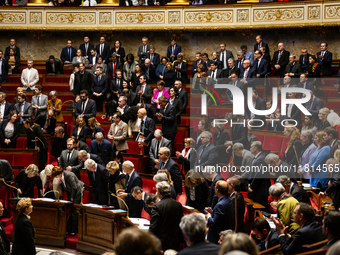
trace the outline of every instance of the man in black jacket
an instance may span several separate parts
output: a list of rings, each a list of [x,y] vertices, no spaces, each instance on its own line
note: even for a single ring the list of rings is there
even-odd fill
[[[264,115],[257,115],[252,113],[249,109],[247,104],[245,112],[245,117],[248,122],[249,120],[249,124],[247,125],[253,125],[252,128],[253,129],[263,129],[267,126],[266,121],[266,119]],[[253,107],[257,110],[266,110],[266,102],[262,98],[258,96],[257,91],[254,89],[253,88],[252,99],[253,105],[255,102],[255,107]]]
[[[325,142],[329,145],[330,145],[331,149],[329,157],[332,158],[334,158],[335,151],[338,150],[338,142],[339,132],[336,128],[328,127],[324,129],[324,131],[323,138]]]
[[[137,200],[142,201],[143,203],[143,208],[151,217],[151,208],[147,206],[146,202],[145,204],[145,200],[151,193],[143,192],[143,189],[140,187],[138,186],[136,186],[132,188],[131,193],[134,199]]]
[[[218,200],[218,198],[215,193],[215,188],[217,181],[221,180],[225,180],[220,175],[216,173],[215,169],[211,168],[207,168],[205,172],[203,172],[204,176],[207,180],[211,182],[207,200],[207,207],[211,207],[213,209],[216,204]]]
[[[245,209],[245,205],[244,198],[240,190],[241,181],[235,177],[230,177],[232,178],[228,178],[227,182],[230,196],[230,198],[234,206],[235,206],[235,200],[237,204],[236,210],[237,214],[237,219],[236,232],[245,232],[244,219]]]
[[[178,131],[176,117],[176,110],[174,106],[170,104],[169,103],[169,99],[162,95],[159,99],[159,103],[161,107],[161,108],[160,112],[156,114],[157,118],[158,118],[158,122],[162,124],[162,128],[163,136],[172,142],[173,147],[175,142],[175,137]]]
[[[174,84],[177,88],[179,92],[178,97],[178,98],[182,100],[183,105],[182,109],[183,107],[183,114],[187,113],[186,112],[186,108],[188,104],[188,94],[186,90],[181,87],[183,86],[181,81],[180,80],[176,80]]]
[[[82,90],[81,92],[80,90],[80,95],[81,101],[77,102],[77,105],[75,111],[75,117],[82,116],[85,118],[86,123],[89,118],[97,116],[96,115],[96,104],[94,100],[90,99],[89,98],[89,94],[87,90]]]
[[[289,62],[289,57],[290,53],[284,49],[284,45],[283,43],[279,43],[278,46],[278,51],[275,51],[274,54],[272,61],[272,65],[274,66],[274,75],[283,77],[284,75],[286,66]]]
[[[0,186],[2,185],[3,181],[14,181],[14,177],[12,168],[10,164],[7,160],[0,160]]]
[[[54,114],[53,110],[48,110],[47,114],[45,113],[39,114],[36,119],[36,123],[42,128],[43,133],[48,134],[54,135],[55,128],[56,124],[56,118],[54,115]]]
[[[91,89],[92,81],[91,74],[85,70],[85,67],[83,63],[80,63],[79,66],[79,72],[75,73],[74,89],[73,92],[74,96],[79,95],[80,91],[85,90],[86,90],[90,93],[91,93]]]
[[[338,160],[333,158],[331,158],[326,161],[328,171],[331,176],[330,180],[331,184],[324,192],[320,192],[319,195],[323,197],[326,195],[328,196],[331,195],[333,203],[335,210],[338,210],[340,206],[340,173],[335,171],[338,169],[339,165],[340,164]]]
[[[145,108],[141,108],[138,110],[137,117],[141,119],[141,123],[140,127],[138,140],[139,144],[139,146],[144,146],[144,154],[147,155],[149,154],[149,150],[151,142],[154,136],[155,127],[155,123],[153,119],[147,117],[147,112]]]
[[[59,126],[55,128],[54,132],[55,136],[53,140],[52,149],[52,155],[58,162],[60,157],[62,151],[67,149],[67,141],[70,136],[67,134],[65,134],[65,131],[63,127]]]
[[[257,246],[260,252],[268,249],[279,244],[278,237],[278,233],[276,229],[271,229],[269,224],[266,219],[261,218],[259,218],[255,220],[251,226],[251,229],[254,233],[256,237],[257,238],[261,240],[261,241]]]
[[[53,55],[51,55],[47,61],[46,59],[46,73],[49,74],[63,74],[63,67],[59,59],[55,59]]]
[[[182,80],[180,81],[184,84],[188,84],[189,82],[187,75],[188,63],[183,61],[183,55],[184,54],[180,53],[177,56],[177,61],[175,61],[173,65],[173,69],[175,70],[177,79]]]
[[[340,240],[340,230],[339,232],[340,226],[340,212],[338,211],[329,211],[325,216],[322,222],[322,226],[323,234],[327,237],[328,241],[326,245],[321,248],[326,248],[330,247],[338,241]]]

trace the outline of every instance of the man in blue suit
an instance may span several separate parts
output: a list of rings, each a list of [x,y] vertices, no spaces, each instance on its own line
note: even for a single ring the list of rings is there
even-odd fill
[[[13,110],[12,104],[6,101],[6,97],[7,97],[5,92],[0,92],[0,109],[2,105],[5,105],[4,110],[3,116],[2,116],[0,111],[0,121],[5,120],[3,119],[7,119],[8,114]]]
[[[205,131],[201,133],[201,137],[202,145],[198,148],[197,153],[197,158],[195,164],[195,169],[201,168],[200,169],[200,171],[205,170],[203,169],[207,166],[215,166],[218,162],[218,152],[216,146],[211,142],[212,140],[212,136],[211,132],[207,131]]]
[[[90,183],[93,189],[94,195],[94,203],[101,204],[99,205],[104,205],[108,204],[108,189],[109,173],[103,165],[97,164],[94,160],[90,159],[87,159],[84,164],[85,167],[88,171],[88,175]]]
[[[322,42],[320,46],[321,46],[321,51],[316,54],[320,65],[321,65],[322,75],[323,76],[332,76],[332,53],[328,51],[327,50],[328,45],[326,42]]]
[[[254,54],[255,58],[254,67],[257,79],[258,78],[264,78],[265,76],[268,72],[268,62],[264,59],[262,57],[262,53],[260,50],[256,50]]]
[[[301,73],[300,76],[300,81],[297,85],[297,87],[298,87],[311,90],[314,94],[314,87],[312,83],[308,81],[308,78],[306,74],[305,73]]]
[[[318,117],[319,111],[322,107],[323,109],[323,104],[322,100],[314,96],[312,90],[311,92],[311,99],[304,105],[307,110],[313,115],[314,120],[318,123],[321,121]]]
[[[74,56],[76,56],[76,49],[72,47],[72,40],[67,40],[67,47],[63,48],[61,53],[60,58],[63,62],[64,64],[67,63],[71,63]]]
[[[97,52],[95,48],[93,48],[90,50],[89,63],[89,67],[92,68],[97,62],[97,56],[98,56]]]
[[[108,62],[109,57],[110,53],[110,47],[109,45],[105,43],[105,37],[103,36],[101,37],[100,38],[100,44],[96,45],[96,50],[98,54],[102,56],[103,60],[103,62],[107,64]]]
[[[255,69],[249,65],[251,65],[250,59],[249,61],[248,59],[243,61],[243,69],[241,69],[240,76],[239,75],[240,80],[244,85],[245,88],[250,87],[255,87],[256,75]]]
[[[93,94],[93,99],[96,103],[97,111],[103,111],[103,106],[104,96],[106,91],[108,87],[108,82],[107,77],[106,77],[102,75],[103,69],[102,67],[98,67],[96,68],[97,76],[93,78],[92,83],[91,89]]]
[[[152,45],[150,45],[150,51],[146,53],[146,59],[150,59],[151,65],[155,66],[156,69],[157,67],[160,63],[160,55],[157,53],[155,53],[155,47]]]
[[[137,200],[133,197],[132,192],[133,187],[137,187],[135,186],[142,187],[143,185],[142,180],[140,176],[134,168],[134,164],[130,161],[128,160],[123,162],[122,168],[124,172],[125,174],[126,172],[126,179],[125,186],[124,190],[121,189],[117,190],[117,196],[125,199],[125,201],[129,209],[129,217],[133,217],[140,218],[141,216],[141,212],[143,208],[143,201],[139,200]]]
[[[221,180],[216,183],[215,189],[215,193],[218,198],[218,201],[213,210],[210,208],[206,208],[206,212],[205,216],[209,227],[208,235],[207,236],[207,240],[212,243],[218,244],[219,238],[219,234],[221,231],[230,229],[233,230],[235,225],[234,218],[235,220],[234,213],[234,206],[231,200],[228,196],[228,186],[227,181]]]
[[[94,45],[90,43],[90,40],[88,36],[85,36],[84,39],[84,43],[79,46],[79,49],[81,49],[83,53],[82,56],[84,56],[85,60],[88,61],[89,61],[90,57],[91,57],[91,53],[90,52],[93,47],[94,49]]]
[[[99,156],[101,158],[105,165],[110,161],[113,154],[113,148],[111,143],[107,140],[106,140],[101,132],[98,132],[95,136],[96,139],[91,141],[89,153],[91,154],[95,154]]]
[[[14,39],[10,39],[10,46],[6,47],[5,51],[4,58],[7,58],[10,54],[10,49],[13,48],[14,48],[16,53],[15,52],[14,56],[19,58],[20,60],[20,48],[16,46],[16,40]]]
[[[176,37],[172,37],[171,40],[171,44],[172,45],[168,46],[167,53],[167,57],[171,60],[169,61],[174,62],[176,59],[177,54],[180,53],[181,53],[181,46],[177,45],[176,40],[177,40]]]
[[[309,55],[307,48],[302,48],[300,57],[299,58],[299,63],[301,67],[302,73],[305,73],[306,72],[306,68],[309,63],[309,58],[311,55],[310,53]]]
[[[251,66],[254,66],[254,57],[253,53],[247,50],[247,45],[241,45],[241,47],[240,48],[244,55],[244,59],[246,60],[250,60]]]
[[[3,83],[6,82],[7,78],[8,70],[8,64],[7,60],[3,58],[3,53],[0,49],[0,70],[1,68],[0,73],[0,83],[3,82]]]

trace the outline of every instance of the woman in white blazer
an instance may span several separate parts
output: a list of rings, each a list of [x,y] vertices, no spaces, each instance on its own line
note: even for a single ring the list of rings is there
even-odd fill
[[[50,164],[45,167],[45,169],[40,173],[40,177],[42,182],[43,194],[47,193],[47,192],[52,190],[59,191],[57,192],[52,192],[48,193],[45,197],[54,199],[60,197],[61,197],[62,190],[61,185],[61,180],[60,178],[56,178],[52,179],[51,177],[52,173],[53,165]]]

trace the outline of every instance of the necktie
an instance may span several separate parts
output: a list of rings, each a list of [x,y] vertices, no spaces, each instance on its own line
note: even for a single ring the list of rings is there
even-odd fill
[[[216,72],[212,71],[212,75],[211,78],[214,79],[215,77],[215,75],[214,77],[215,73]]]
[[[98,79],[99,82],[101,80],[101,76],[99,76]]]
[[[239,61],[238,66],[239,70],[240,69],[241,61]]]
[[[175,47],[174,45],[172,48],[172,55],[174,55]]]
[[[83,101],[82,106],[82,112],[84,112],[85,107],[85,103]]]
[[[206,147],[205,145],[200,153],[199,158],[198,156],[199,162],[200,164],[201,161],[201,157],[203,153],[206,148]]]
[[[153,59],[153,55],[150,56],[150,60],[152,63]]]
[[[225,59],[224,53],[223,51],[222,56],[222,60],[223,68],[227,68],[225,66],[224,57]]]
[[[142,120],[140,130],[141,133],[144,133],[144,120]]]
[[[112,77],[115,77],[115,63],[113,63],[113,68]]]
[[[143,51],[145,54],[146,50],[146,46],[143,46]]]
[[[103,48],[103,44],[101,46],[100,53],[102,56]]]
[[[88,43],[86,43],[85,46],[85,55],[87,55],[88,45]]]
[[[118,78],[117,82],[117,86],[119,89],[120,84],[120,80]]]
[[[156,151],[155,158],[158,158],[159,147],[160,143],[161,142],[157,141]]]
[[[71,48],[68,48],[69,56],[69,60],[72,61],[71,56]]]
[[[93,172],[93,179],[95,183],[95,172]]]
[[[277,64],[278,64],[282,54],[282,51],[280,51],[278,55]]]
[[[248,72],[248,68],[245,72],[244,79],[247,79]]]
[[[69,150],[67,160],[67,165],[69,165],[70,158],[71,152]]]
[[[130,176],[127,174],[126,173],[126,178],[125,191],[128,186],[129,180],[130,180]]]
[[[37,96],[37,104],[39,107],[40,103],[40,96]]]
[[[159,167],[159,169],[163,169],[164,168],[164,164],[166,163],[162,162]]]

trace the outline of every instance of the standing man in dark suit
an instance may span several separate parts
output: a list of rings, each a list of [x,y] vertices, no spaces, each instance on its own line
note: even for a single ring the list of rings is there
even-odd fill
[[[255,220],[251,226],[251,229],[254,233],[256,237],[257,238],[261,240],[261,241],[257,246],[260,252],[268,249],[279,244],[278,237],[279,235],[276,229],[271,229],[269,224],[266,219],[261,218],[259,218]]]
[[[155,53],[155,47],[152,45],[150,45],[150,52],[148,53],[146,53],[146,59],[150,59],[151,65],[153,65],[156,69],[157,67],[160,63],[160,55],[157,53]]]
[[[141,216],[141,212],[143,208],[143,202],[139,200],[136,200],[132,195],[132,188],[137,186],[142,187],[142,180],[140,176],[134,168],[134,164],[131,161],[127,160],[128,161],[124,161],[122,168],[126,176],[125,189],[123,190],[121,189],[117,190],[117,196],[125,199],[125,201],[128,207],[129,213],[129,217],[133,217],[140,218]]]
[[[251,64],[250,60],[244,60],[243,63],[243,69],[241,69],[240,76],[240,83],[241,81],[244,85],[244,89],[251,87],[255,88],[256,82],[256,73],[254,68],[249,65]]]
[[[106,140],[101,132],[97,132],[95,136],[95,139],[91,141],[89,153],[91,154],[92,153],[100,157],[104,163],[104,167],[110,161],[113,154],[113,148],[111,143],[109,142],[111,141]]]
[[[47,61],[46,59],[46,73],[49,74],[63,74],[63,67],[59,59],[55,59],[53,55],[51,55]]]
[[[177,201],[171,198],[170,184],[164,181],[157,183],[156,187],[157,191],[157,194],[160,199],[160,201],[153,206],[151,214],[150,226],[149,231],[159,238],[162,244],[162,250],[172,249],[176,250],[180,250],[181,232],[179,226],[180,221],[183,216],[183,208],[181,204]]]
[[[6,46],[4,57],[5,58],[7,58],[10,54],[10,49],[13,48],[14,48],[16,53],[13,55],[19,58],[20,60],[20,48],[16,46],[16,40],[14,39],[10,39],[10,44],[7,48]]]
[[[81,49],[84,57],[86,61],[89,61],[90,57],[91,59],[91,54],[90,52],[93,47],[94,49],[94,45],[90,43],[90,38],[88,36],[84,36],[84,43],[79,46],[79,49]]]
[[[3,53],[0,49],[0,70],[1,68],[0,73],[0,83],[2,83],[6,82],[9,68],[8,67],[8,63],[6,59],[4,58],[3,57]]]
[[[94,203],[96,203],[100,205],[104,205],[108,204],[108,188],[109,174],[108,170],[106,170],[105,166],[98,164],[93,160],[91,159],[87,159],[84,164],[85,167],[88,171],[88,175],[90,183],[93,189],[94,195]]]
[[[64,64],[67,63],[71,63],[73,59],[76,55],[77,50],[76,49],[72,47],[72,40],[67,40],[67,47],[63,48],[61,53],[60,58],[63,62]]]
[[[301,54],[299,58],[299,65],[300,63],[302,73],[305,73],[306,72],[306,68],[309,63],[309,57],[311,56],[308,52],[307,48],[302,48],[301,50]]]
[[[284,49],[284,45],[283,43],[279,43],[278,46],[278,51],[275,51],[274,54],[272,61],[272,65],[274,66],[274,75],[277,76],[283,77],[285,72],[286,65],[287,65],[289,61],[289,57],[290,53]]]
[[[78,150],[74,149],[74,145],[72,137],[67,140],[67,149],[63,151],[61,153],[58,165],[64,170],[70,171],[74,173],[80,181],[80,169],[82,169],[83,165],[79,158],[78,157]]]
[[[313,117],[317,124],[318,123],[321,121],[318,116],[319,112],[320,109],[323,108],[323,104],[322,100],[314,96],[313,92],[311,91],[310,90],[311,96],[309,102],[305,103],[305,107],[313,116]]]
[[[298,83],[298,77],[300,77],[301,71],[302,73],[301,67],[299,63],[296,63],[296,56],[293,54],[292,53],[289,57],[289,62],[285,69],[285,76],[288,76],[292,78],[291,83],[295,85]]]
[[[211,208],[207,207],[205,211],[205,217],[207,221],[209,228],[207,236],[207,240],[212,243],[218,244],[219,238],[219,234],[221,231],[230,229],[232,230],[234,229],[235,221],[234,213],[235,211],[234,206],[231,200],[228,195],[228,185],[226,181],[221,180],[216,183],[215,189],[215,193],[218,198],[218,201],[213,210]]]
[[[241,70],[243,69],[243,63],[245,59],[244,57],[244,53],[241,51],[237,51],[237,60],[235,62],[235,66]]]
[[[179,53],[177,56],[177,61],[175,61],[173,65],[173,69],[175,70],[176,74],[176,78],[180,80],[184,84],[188,84],[189,82],[187,75],[188,63],[183,61],[183,53]]]
[[[323,138],[326,143],[326,144],[330,145],[331,149],[329,157],[332,158],[334,158],[334,154],[337,149],[338,151],[338,144],[339,132],[336,128],[328,127],[323,130],[324,131]]]
[[[83,63],[79,63],[79,72],[75,73],[74,89],[73,92],[74,96],[79,95],[82,90],[86,90],[89,92],[91,92],[91,88],[92,82],[91,74],[85,70],[85,66]]]
[[[146,75],[147,81],[148,83],[153,84],[151,83],[156,83],[156,78],[155,71],[156,69],[154,65],[152,65],[150,59],[147,58],[143,61],[145,62],[141,64],[141,68],[145,75]]]
[[[0,221],[0,253],[1,255],[5,255],[10,254],[10,242],[6,234],[5,230]],[[0,217],[4,216],[3,215],[4,209],[2,202],[0,202]],[[0,163],[1,165],[1,160]]]
[[[267,124],[266,123],[265,116],[263,115],[258,115],[251,113],[247,104],[246,108],[245,115],[246,120],[250,120],[249,124],[255,126],[252,126],[252,129],[263,129],[265,128]],[[253,90],[252,97],[252,101],[255,106],[254,108],[257,110],[266,110],[266,102],[261,98],[257,95],[257,91],[254,88]],[[262,120],[262,122],[260,121],[258,120]],[[252,120],[255,119],[255,121]]]
[[[206,231],[207,226],[205,220],[199,214],[194,213],[186,215],[182,218],[179,226],[182,231],[186,243],[187,243],[188,247],[176,254],[179,255],[193,255],[191,254],[199,255],[203,255],[208,254],[213,255],[217,255],[219,250],[221,246],[207,242],[205,241]],[[195,229],[195,232],[192,230]]]
[[[213,210],[218,200],[218,198],[215,193],[215,188],[216,184],[219,180],[223,180],[225,179],[218,174],[217,174],[216,170],[212,168],[207,168],[205,172],[203,172],[204,177],[209,181],[211,182],[207,200],[207,207],[211,207]]]
[[[332,76],[332,53],[328,51],[327,50],[328,44],[325,42],[320,43],[321,51],[316,54],[318,61],[321,66],[322,74],[322,76]]]
[[[7,94],[4,92],[0,92],[0,122],[6,119],[7,119],[9,113],[13,111],[13,109],[12,104],[6,101],[7,97]]]
[[[205,131],[201,133],[201,139],[202,145],[198,148],[197,153],[197,158],[195,164],[195,169],[197,169],[197,167],[200,167],[200,171],[204,170],[205,168],[206,167],[211,166],[215,166],[218,162],[218,152],[216,147],[212,142],[212,136],[211,132],[207,131]]]
[[[178,94],[178,98],[182,100],[183,106],[182,105],[183,110],[183,114],[187,113],[186,112],[186,108],[188,104],[188,94],[186,90],[181,87],[183,86],[181,81],[180,80],[176,80],[174,84],[175,88],[176,86],[179,92]]]
[[[3,181],[14,181],[14,177],[12,168],[10,164],[7,160],[0,160],[0,186],[1,186]],[[1,218],[1,214],[0,216]]]
[[[170,62],[174,62],[176,58],[176,57],[180,52],[181,54],[181,46],[177,45],[176,41],[177,41],[176,37],[172,37],[171,40],[171,44],[172,45],[168,46],[167,51],[167,57],[168,57]]]
[[[311,90],[314,94],[314,87],[312,83],[308,81],[308,75],[307,77],[306,73],[301,73],[300,76],[299,82],[300,81],[297,85],[297,87],[306,89]]]
[[[197,74],[197,67],[200,63],[201,64],[204,66],[204,71],[206,68],[205,63],[202,62],[201,57],[202,57],[201,52],[196,52],[195,56],[195,60],[197,61],[193,62],[191,71],[192,75],[193,78],[196,72]]]
[[[220,46],[220,51],[218,52],[219,58],[220,62],[221,60],[222,66],[222,70],[227,69],[228,65],[228,61],[230,58],[234,58],[234,57],[231,51],[226,50],[226,45],[225,43],[221,43]]]
[[[311,204],[309,197],[306,191],[300,186],[296,183],[291,181],[291,180],[288,176],[284,175],[280,175],[276,180],[277,183],[281,183],[284,187],[287,194],[289,194],[295,198],[300,202]]]
[[[170,149],[172,148],[171,141],[163,137],[163,134],[161,130],[160,129],[156,129],[154,132],[154,137],[156,137],[152,139],[151,142],[149,150],[149,161],[151,172],[151,173],[155,174],[157,171],[157,169],[155,169],[155,165],[159,166],[159,160],[158,156],[160,148],[165,147],[169,148]]]
[[[96,104],[94,100],[88,98],[89,96],[88,91],[86,90],[81,90],[80,93],[81,102],[78,102],[75,111],[75,117],[82,116],[85,118],[86,123],[89,118],[97,116],[96,115]]]
[[[140,147],[144,146],[144,154],[147,155],[149,154],[150,143],[154,136],[155,127],[155,123],[153,119],[148,117],[147,116],[147,112],[145,108],[141,108],[138,110],[137,117],[141,119],[141,123],[139,132],[139,139],[138,139]]]
[[[241,183],[239,179],[235,177],[230,177],[232,178],[228,178],[227,182],[231,201],[234,206],[235,204],[235,200],[237,200],[237,207],[235,211],[236,216],[237,220],[237,227],[236,232],[245,232],[244,219],[245,209],[245,205],[244,198],[241,192],[240,191],[240,187]]]
[[[257,35],[256,38],[256,44],[254,46],[254,52],[261,49],[259,48],[261,47],[265,47],[265,53],[269,55],[270,57],[270,51],[267,43],[266,43],[262,41],[262,37],[261,35]]]
[[[138,85],[136,89],[136,91],[139,97],[139,102],[146,104],[150,104],[153,91],[151,86],[147,84],[147,78],[145,74],[141,74],[143,75],[140,75],[139,80],[141,85]]]
[[[106,37],[102,36],[100,38],[100,44],[96,45],[96,51],[98,54],[102,56],[103,62],[107,64],[109,59],[110,51],[110,47],[109,45],[105,43],[105,38]]]
[[[115,52],[112,55],[111,61],[112,62],[108,63],[109,76],[108,75],[109,79],[114,79],[116,74],[116,70],[118,70],[122,71],[123,69],[122,63],[117,61],[117,56]]]
[[[139,63],[143,63],[146,58],[146,54],[150,52],[150,46],[148,44],[148,39],[147,37],[143,37],[142,40],[142,46],[139,46],[137,54],[139,58]]]
[[[103,70],[102,67],[98,67],[96,68],[97,76],[93,78],[92,83],[91,90],[93,94],[93,98],[96,103],[97,111],[102,112],[103,110],[103,108],[104,96],[107,90],[108,86],[108,81],[106,77],[102,75]]]
[[[90,50],[89,63],[89,68],[93,69],[92,68],[93,66],[97,64],[97,57],[98,55],[95,48],[93,48]]]
[[[25,135],[26,131],[27,130],[23,128],[23,120],[27,118],[31,118],[32,112],[32,106],[29,102],[25,101],[27,100],[26,94],[23,93],[18,95],[18,103],[14,105],[14,110],[18,112],[18,116],[21,127],[21,133],[24,133]],[[25,131],[23,131],[24,129]]]
[[[269,67],[268,66],[268,62],[264,59],[262,57],[262,53],[260,50],[256,50],[254,53],[255,61],[254,65],[255,73],[257,78],[264,78],[265,76],[268,72]],[[259,81],[261,85],[265,84],[259,80],[257,81]]]

